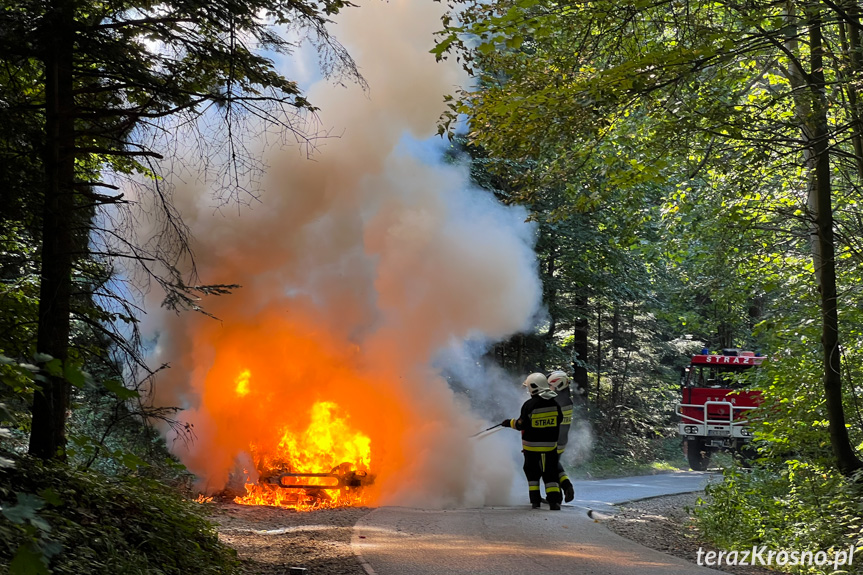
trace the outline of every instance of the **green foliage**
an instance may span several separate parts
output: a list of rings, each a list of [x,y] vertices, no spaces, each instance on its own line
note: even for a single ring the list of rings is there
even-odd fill
[[[51,527],[37,512],[44,507],[46,501],[42,497],[22,492],[16,492],[17,501],[15,505],[4,505],[0,511],[5,519],[15,527],[24,540],[20,545],[9,563],[9,574],[46,574],[50,572],[48,568],[50,559],[62,550],[62,546],[50,537]],[[55,502],[59,501],[53,491],[47,489],[43,495]]]
[[[115,466],[133,471],[146,463],[134,453],[142,444],[135,437],[145,436],[144,445],[152,442],[156,432],[134,416],[143,414],[131,410],[131,400],[138,398],[138,391],[124,387],[119,381],[110,378],[98,381],[76,361],[69,360],[65,362],[37,353],[30,362],[19,362],[0,354],[0,417],[0,427],[9,443],[6,447],[13,451],[23,451],[30,422],[28,407],[31,403],[34,391],[40,387],[50,375],[62,375],[74,388],[73,396],[77,399],[72,417],[72,442],[79,448],[69,451],[73,463],[88,467],[97,461],[106,464],[112,460]],[[168,456],[163,445],[158,445],[154,456],[153,449],[147,450],[147,460],[160,460]],[[100,367],[91,358],[91,364]],[[115,437],[109,438],[113,430]],[[107,447],[113,443],[113,450]]]
[[[786,285],[786,299],[781,306],[774,306],[755,327],[756,336],[770,352],[768,359],[756,373],[755,385],[762,390],[764,404],[753,416],[753,429],[760,442],[762,456],[772,460],[783,460],[790,457],[819,465],[830,466],[833,458],[828,430],[829,424],[821,373],[823,356],[819,343],[821,333],[818,318],[817,295],[810,284],[795,280],[792,275]],[[860,446],[863,442],[863,418],[860,410],[861,400],[860,355],[863,349],[857,339],[855,326],[860,320],[860,311],[854,307],[845,307],[840,316],[841,325],[846,326],[846,344],[842,347],[845,384],[843,388],[843,401],[848,414],[847,428],[853,445]]]
[[[138,477],[109,478],[97,472],[74,470],[64,466],[25,458],[17,460],[15,467],[0,469],[0,564],[8,564],[10,575],[53,573],[87,574],[228,574],[237,572],[236,553],[219,543],[214,527],[204,519],[198,505],[187,501],[159,482]]]
[[[725,549],[745,549],[757,545],[776,550],[816,551],[848,548],[852,544],[859,549],[863,546],[863,488],[861,484],[848,480],[831,468],[794,459],[768,468],[757,468],[749,471],[734,467],[724,469],[724,481],[710,484],[705,492],[714,503],[708,504],[702,499],[694,511],[699,528],[719,547]],[[788,567],[792,572],[818,574],[833,573],[832,565],[821,567]],[[861,573],[859,564],[855,559],[854,572]]]
[[[662,349],[684,341],[703,341],[712,349],[741,346],[770,356],[755,379],[765,398],[753,421],[763,466],[749,474],[730,468],[723,484],[712,488],[713,503],[700,508],[703,525],[726,549],[765,544],[775,549],[848,547],[847,537],[860,539],[860,487],[837,474],[836,467],[850,474],[863,447],[863,304],[863,253],[860,194],[863,177],[863,142],[860,138],[860,10],[859,3],[753,3],[606,1],[563,5],[554,1],[465,0],[446,18],[435,53],[440,59],[454,55],[477,80],[477,89],[456,93],[441,121],[441,134],[452,130],[460,117],[467,117],[469,145],[484,150],[484,163],[512,183],[511,197],[531,207],[539,224],[555,220],[564,224],[537,244],[541,263],[550,253],[560,255],[554,271],[543,275],[550,315],[561,318],[558,344],[568,345],[579,317],[590,339],[584,364],[591,376],[592,421],[598,433],[596,466],[637,467],[635,455],[653,433],[668,430],[662,407],[673,402],[673,352],[663,356]],[[835,248],[839,323],[832,323],[831,258],[821,259],[824,242]],[[835,433],[844,417],[851,445]],[[640,321],[619,322],[620,312],[631,310]],[[578,310],[566,294],[583,295]],[[841,348],[831,347],[837,333]]]

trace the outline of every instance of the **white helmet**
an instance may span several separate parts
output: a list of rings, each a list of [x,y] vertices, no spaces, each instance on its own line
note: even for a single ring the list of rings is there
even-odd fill
[[[557,370],[559,371],[554,371],[548,375],[547,379],[550,387],[554,391],[560,391],[566,389],[569,385],[570,379],[565,372]]]
[[[545,375],[541,373],[532,373],[527,377],[523,383],[523,386],[527,388],[531,396],[536,395],[540,393],[549,391],[550,389],[549,383]]]

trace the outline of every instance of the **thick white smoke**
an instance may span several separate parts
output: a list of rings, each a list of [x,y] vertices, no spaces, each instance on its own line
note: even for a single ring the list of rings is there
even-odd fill
[[[204,283],[241,283],[237,293],[204,303],[221,321],[162,313],[147,319],[158,343],[153,360],[172,363],[156,389],[158,403],[187,407],[182,417],[195,425],[197,441],[179,451],[183,461],[213,489],[222,486],[244,448],[264,422],[238,424],[240,402],[216,408],[208,399],[215,366],[230,364],[234,354],[251,365],[252,376],[266,369],[279,376],[269,395],[279,401],[263,420],[306,408],[310,397],[320,395],[358,407],[350,414],[360,429],[387,415],[370,413],[364,401],[400,404],[399,425],[387,421],[381,435],[400,429],[401,438],[373,439],[395,463],[381,472],[380,502],[434,506],[500,504],[508,502],[514,478],[524,481],[514,461],[520,440],[509,430],[477,441],[468,438],[494,416],[514,416],[524,398],[505,373],[482,369],[461,375],[473,381],[469,394],[497,399],[501,410],[476,415],[440,374],[440,363],[471,364],[451,354],[476,355],[459,343],[468,339],[497,340],[530,327],[542,301],[533,248],[534,232],[523,209],[500,206],[489,194],[470,188],[464,169],[421,159],[405,151],[405,142],[431,138],[443,107],[442,96],[464,82],[455,63],[436,63],[430,53],[442,6],[429,0],[368,2],[341,15],[333,31],[356,59],[370,91],[318,82],[307,91],[324,124],[342,136],[324,140],[311,161],[294,148],[271,145],[261,149],[268,168],[259,202],[234,214],[212,210],[212,193],[202,177],[175,183],[175,204],[192,231],[198,272]],[[300,342],[334,342],[325,365],[301,366],[274,343],[280,333],[293,330]],[[348,369],[362,382],[347,391],[338,384]],[[246,368],[239,358],[225,369]]]

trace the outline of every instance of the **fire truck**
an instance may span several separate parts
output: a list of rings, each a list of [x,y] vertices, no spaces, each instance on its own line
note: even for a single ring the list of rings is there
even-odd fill
[[[712,454],[721,449],[744,455],[753,435],[747,424],[747,413],[761,404],[761,391],[746,389],[746,372],[761,365],[765,358],[752,352],[733,349],[724,349],[721,354],[711,354],[705,348],[701,354],[693,356],[690,365],[682,369],[681,388],[682,398],[675,411],[680,418],[678,431],[683,438],[683,448],[692,470],[703,471],[708,467]]]

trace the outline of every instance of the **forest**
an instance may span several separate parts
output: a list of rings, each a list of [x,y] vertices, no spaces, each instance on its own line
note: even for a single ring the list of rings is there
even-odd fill
[[[699,529],[717,546],[830,549],[863,547],[863,212],[863,5],[855,0],[643,0],[576,2],[541,0],[446,0],[425,49],[430,60],[459,69],[461,83],[437,98],[443,112],[431,128],[445,151],[439,162],[467,173],[472,186],[501,204],[523,210],[531,228],[542,306],[527,329],[502,329],[489,336],[480,361],[518,378],[535,371],[566,370],[586,393],[582,412],[596,442],[574,465],[586,478],[685,465],[677,430],[681,369],[698,350],[747,349],[767,358],[748,383],[765,398],[752,420],[754,450],[745,461],[721,460],[724,480],[708,488],[709,498],[693,511]],[[155,364],[145,316],[152,305],[178,322],[218,322],[248,277],[199,275],[193,233],[167,176],[186,157],[206,158],[215,205],[241,210],[260,201],[255,187],[267,171],[254,142],[264,132],[309,155],[317,142],[318,101],[274,63],[307,43],[318,55],[319,74],[334,84],[360,87],[358,99],[375,97],[375,84],[334,31],[333,20],[368,9],[345,0],[116,2],[4,0],[0,29],[0,531],[0,565],[10,573],[238,573],[237,561],[194,501],[193,475],[165,438],[195,441],[195,431],[175,404],[154,400],[156,383],[171,365]],[[176,143],[176,134],[186,134],[192,151]]]
[[[860,106],[860,5],[855,2],[623,2],[560,3],[525,0],[510,2],[470,2],[447,18],[434,53],[441,58],[455,58],[476,80],[476,88],[451,94],[440,131],[453,135],[458,117],[470,118],[464,146],[475,178],[506,200],[527,204],[540,227],[538,254],[549,318],[533,335],[516,337],[494,349],[500,361],[519,367],[524,362],[563,364],[573,358],[590,392],[593,422],[600,435],[646,437],[666,429],[680,355],[701,347],[753,349],[769,357],[755,384],[767,398],[756,424],[757,463],[751,472],[727,471],[726,483],[714,490],[723,503],[698,510],[705,529],[722,543],[817,541],[826,547],[860,539],[859,485],[861,433],[857,276],[861,237],[859,197],[863,167]]]

